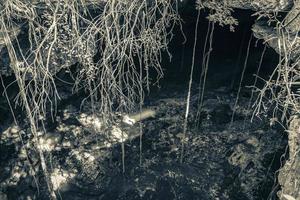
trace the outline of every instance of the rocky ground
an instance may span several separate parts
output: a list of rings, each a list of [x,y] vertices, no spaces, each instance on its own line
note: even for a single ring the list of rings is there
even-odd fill
[[[287,140],[283,130],[275,126],[270,126],[270,120],[254,118],[250,124],[250,113],[247,109],[250,100],[246,93],[242,94],[232,124],[231,119],[235,98],[226,88],[213,89],[205,95],[202,112],[198,121],[196,116],[197,94],[193,96],[191,110],[188,125],[187,141],[183,165],[179,161],[186,96],[182,87],[172,86],[153,93],[146,101],[146,108],[156,112],[156,116],[143,121],[143,150],[141,166],[139,162],[139,123],[129,126],[117,124],[104,130],[101,121],[86,108],[80,110],[76,101],[67,101],[60,107],[59,114],[55,122],[48,124],[48,134],[40,137],[41,146],[46,153],[47,162],[51,173],[51,178],[54,188],[62,199],[124,199],[128,200],[139,199],[148,200],[153,199],[197,199],[205,200],[211,199],[250,200],[271,198],[275,199],[277,187],[275,173],[281,165],[280,158],[286,148]],[[0,146],[0,199],[47,199],[46,189],[40,170],[38,156],[29,141],[30,137],[26,129],[26,125],[22,128],[8,125],[1,126],[2,130]],[[122,173],[122,141],[125,141],[125,174]],[[22,135],[23,141],[19,140]]]

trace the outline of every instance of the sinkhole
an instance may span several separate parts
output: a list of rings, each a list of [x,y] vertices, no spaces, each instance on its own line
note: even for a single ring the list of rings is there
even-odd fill
[[[0,51],[1,84],[0,109],[0,199],[39,199],[164,200],[208,200],[212,199],[239,200],[278,199],[277,194],[281,189],[278,179],[279,170],[288,157],[288,137],[283,124],[291,114],[287,111],[281,116],[281,105],[274,105],[268,100],[277,88],[261,95],[268,80],[280,77],[276,72],[281,57],[266,41],[257,38],[252,29],[257,20],[256,12],[245,9],[232,9],[232,15],[238,22],[232,31],[228,25],[222,26],[206,17],[213,13],[210,9],[197,10],[195,1],[181,1],[175,6],[165,1],[157,0],[144,3],[117,2],[113,1],[98,7],[93,4],[80,9],[81,4],[46,4],[45,10],[35,6],[36,12],[25,9],[28,4],[22,5],[13,19],[3,14],[4,24],[0,29],[11,28],[11,24],[23,24],[20,32],[11,43],[4,31],[4,46]],[[38,18],[30,18],[31,14]]]

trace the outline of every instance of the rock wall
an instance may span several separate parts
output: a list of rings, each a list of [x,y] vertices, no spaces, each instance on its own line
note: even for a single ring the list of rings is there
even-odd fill
[[[300,177],[300,117],[298,116],[292,116],[290,126],[288,131],[289,137],[289,158],[286,162],[283,168],[280,170],[278,178],[279,184],[281,185],[281,189],[278,193],[278,197],[282,200],[296,200],[300,199],[300,183],[299,185]]]

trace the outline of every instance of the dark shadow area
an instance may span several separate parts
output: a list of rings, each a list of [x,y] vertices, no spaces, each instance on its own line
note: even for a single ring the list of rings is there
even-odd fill
[[[255,17],[252,17],[253,12],[245,10],[235,10],[234,15],[239,20],[239,25],[235,27],[235,31],[231,32],[228,27],[220,27],[217,23],[213,34],[212,49],[209,63],[207,81],[207,88],[229,87],[235,90],[239,85],[245,62],[248,47],[252,32],[251,30]],[[166,59],[163,61],[165,69],[165,77],[164,81],[171,81],[188,82],[190,70],[191,69],[194,40],[194,35],[197,16],[197,10],[188,7],[180,13],[183,20],[182,30],[178,26],[174,32],[174,37],[170,45],[170,51],[172,55],[171,63]],[[262,54],[265,46],[262,42],[253,37],[250,44],[248,60],[242,85],[252,85],[254,81]],[[203,51],[206,36],[208,28],[208,20],[206,19],[207,13],[201,12],[198,28],[197,43],[195,57],[195,66],[194,81],[198,82],[201,74]],[[272,73],[278,62],[278,56],[274,50],[267,47],[259,74],[261,78],[266,79]],[[183,31],[187,39],[185,44],[182,31]],[[258,86],[262,86],[263,82],[258,80]]]

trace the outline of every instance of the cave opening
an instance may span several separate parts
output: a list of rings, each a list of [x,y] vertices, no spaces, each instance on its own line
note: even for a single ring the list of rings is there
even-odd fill
[[[222,27],[207,20],[208,10],[201,10],[198,24],[197,20],[198,12],[193,1],[179,1],[184,3],[179,11],[182,22],[181,26],[177,24],[172,31],[172,40],[167,45],[171,58],[165,48],[165,38],[159,38],[161,43],[139,43],[146,36],[137,39],[132,46],[125,42],[140,32],[148,37],[154,36],[147,31],[142,32],[147,20],[142,20],[141,25],[129,32],[131,37],[117,35],[130,29],[116,29],[124,23],[124,15],[109,11],[103,24],[96,20],[91,25],[101,25],[107,29],[107,35],[95,28],[97,42],[101,44],[98,51],[91,57],[83,47],[79,48],[80,56],[53,75],[53,88],[51,80],[44,91],[38,89],[46,85],[37,78],[32,81],[17,75],[1,76],[0,121],[0,173],[0,199],[53,199],[57,196],[65,199],[150,200],[197,199],[201,200],[218,199],[238,200],[277,199],[277,192],[281,189],[278,183],[278,172],[288,155],[287,143],[288,139],[284,129],[277,121],[270,110],[255,116],[255,102],[258,98],[256,92],[263,87],[276,68],[280,59],[279,55],[262,40],[255,38],[252,29],[257,18],[252,10],[234,9],[233,16],[239,23],[232,32],[228,26]],[[31,124],[28,110],[24,109],[24,99],[29,101],[33,114],[39,113],[41,105],[46,107],[44,115],[33,115],[36,123]],[[65,52],[59,48],[70,50],[63,42],[55,51],[59,56],[59,63],[65,65]],[[44,153],[44,163],[48,169],[48,174],[42,169],[37,149]],[[21,97],[22,86],[17,79],[21,80],[29,93],[27,97]],[[150,59],[162,61],[158,68],[149,68],[145,64],[155,65]],[[127,4],[111,4],[104,12]],[[121,45],[128,46],[136,57],[131,57],[131,51],[123,50]],[[113,114],[113,119],[101,116],[102,112]],[[165,49],[161,52],[151,49],[151,45]],[[118,109],[128,103],[134,108],[127,109]],[[159,72],[160,66],[164,76],[157,82]],[[37,128],[37,136],[31,134],[34,124]],[[42,78],[49,74],[37,70]],[[11,111],[15,114],[18,125],[14,122]],[[7,99],[20,104],[8,104]],[[127,58],[115,56],[114,51]],[[150,51],[149,55],[144,53],[141,49]],[[195,36],[195,29],[198,25],[198,35]],[[35,89],[45,95],[39,96]],[[5,56],[1,53],[1,63]],[[45,96],[48,101],[40,101]],[[90,15],[98,16],[96,11]],[[156,36],[165,32],[157,32]],[[146,46],[139,48],[137,44]],[[74,48],[66,54],[78,49]],[[80,80],[86,84],[80,85]],[[104,110],[98,108],[104,105]],[[146,16],[143,12],[141,19]],[[105,36],[104,40],[98,35]],[[129,8],[136,8],[133,4]],[[108,98],[101,98],[107,94]],[[37,85],[31,86],[36,81]],[[108,56],[107,60],[102,58]]]

